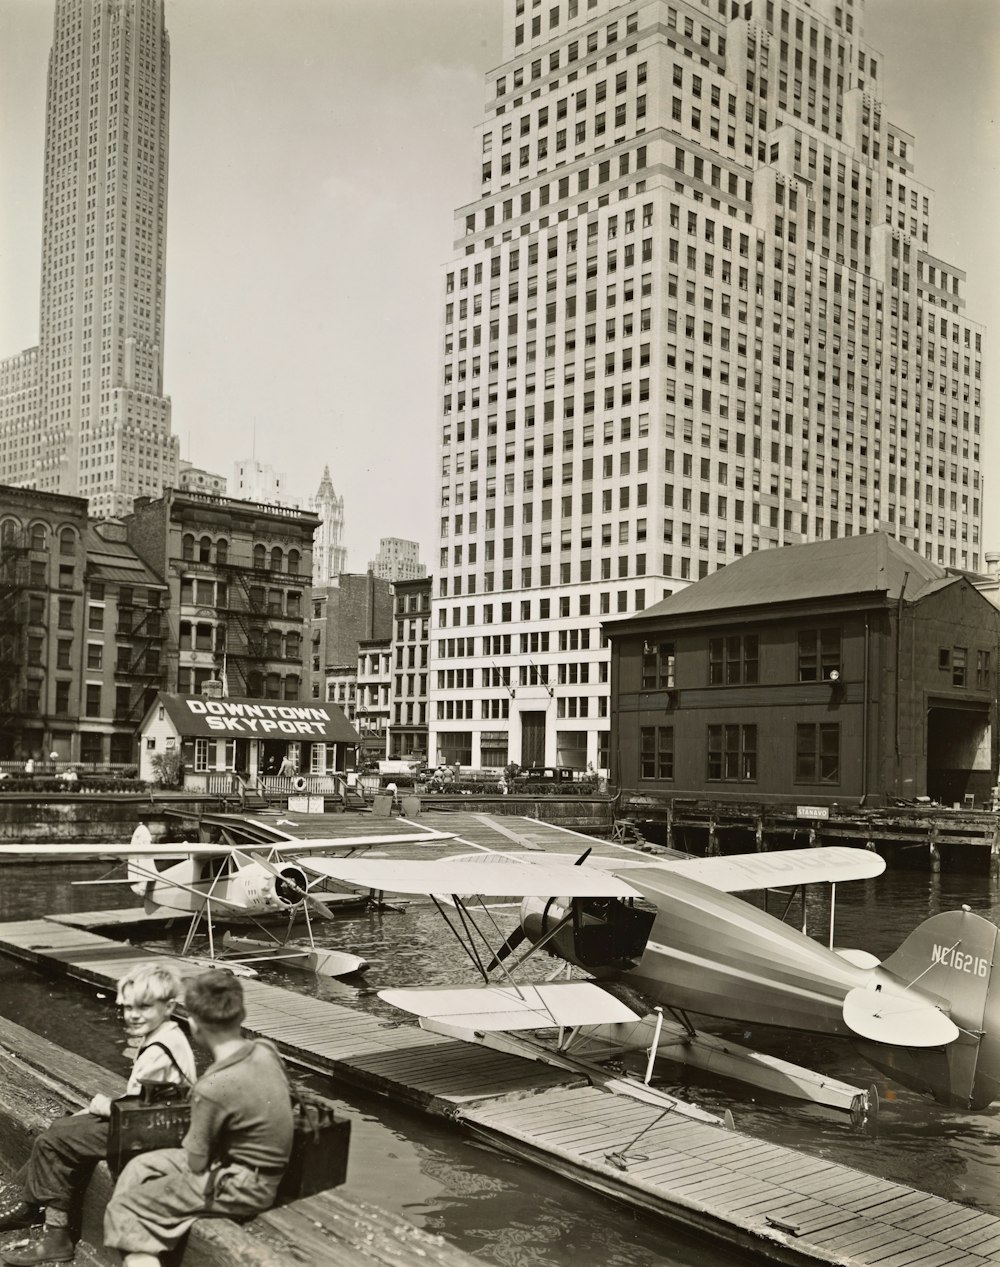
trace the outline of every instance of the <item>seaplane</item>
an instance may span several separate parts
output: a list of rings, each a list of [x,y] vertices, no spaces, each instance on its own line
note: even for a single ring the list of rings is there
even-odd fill
[[[882,963],[868,952],[834,946],[835,887],[838,882],[875,878],[886,865],[876,853],[843,846],[704,858],[581,858],[572,866],[562,854],[480,854],[426,861],[328,859],[326,873],[350,885],[431,897],[464,947],[482,983],[468,988],[380,989],[380,998],[418,1018],[422,1027],[493,1047],[499,1047],[562,1063],[577,1053],[646,1051],[648,1084],[657,1054],[848,1111],[857,1123],[877,1111],[878,1095],[697,1031],[692,1017],[708,1017],[850,1038],[867,1061],[896,1081],[952,1107],[978,1111],[991,1103],[1000,1089],[1000,979],[992,981],[998,928],[966,907],[923,921]],[[832,885],[830,932],[820,942],[805,927],[805,886],[818,882]],[[787,895],[782,918],[737,895],[752,890]],[[519,925],[504,936],[492,900],[520,900]],[[527,964],[542,952],[559,963],[547,980],[526,981]],[[798,889],[802,890],[803,928],[784,922]],[[554,980],[569,973],[585,979]]]
[[[162,912],[191,917],[180,955],[202,966],[222,967],[240,976],[257,976],[255,964],[280,965],[334,978],[363,972],[369,965],[359,956],[316,946],[313,919],[332,919],[335,895],[320,896],[316,888],[331,878],[326,868],[333,854],[354,856],[382,846],[430,845],[453,840],[455,835],[421,827],[414,831],[328,839],[300,839],[279,830],[267,841],[242,847],[229,843],[193,843],[169,844],[154,842],[146,824],[140,824],[127,844],[68,844],[0,845],[0,856],[16,854],[86,861],[105,860],[125,866],[125,877],[108,876],[73,882],[80,885],[122,884],[142,900],[142,910],[148,917]],[[263,940],[229,933],[217,937],[217,925],[250,922],[264,935]],[[208,957],[194,955],[195,940],[203,928],[208,938]],[[299,919],[305,921],[306,945],[292,939],[293,927]],[[279,934],[264,922],[282,917],[285,927]]]

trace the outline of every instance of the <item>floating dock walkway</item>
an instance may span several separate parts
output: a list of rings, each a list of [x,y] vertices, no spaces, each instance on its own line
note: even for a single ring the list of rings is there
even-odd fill
[[[389,1021],[252,980],[245,982],[248,1031],[273,1040],[290,1061],[452,1119],[494,1145],[598,1191],[770,1261],[795,1266],[833,1264],[843,1267],[979,1267],[1000,1263],[1000,1219],[938,1197],[775,1145],[592,1085],[585,1077],[423,1031],[409,1022]],[[58,922],[41,919],[0,924],[0,952],[41,968],[107,988],[149,953]]]

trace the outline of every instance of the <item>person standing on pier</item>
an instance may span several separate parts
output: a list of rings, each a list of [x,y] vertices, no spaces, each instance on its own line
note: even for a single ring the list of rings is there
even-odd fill
[[[86,1110],[57,1119],[34,1140],[29,1160],[19,1175],[23,1195],[16,1205],[0,1214],[0,1232],[27,1228],[38,1222],[44,1209],[44,1221],[40,1237],[0,1251],[3,1261],[13,1267],[27,1267],[48,1261],[61,1262],[72,1260],[76,1249],[68,1225],[72,1199],[87,1183],[94,1165],[106,1156],[111,1098],[97,1093]],[[193,1083],[197,1074],[189,1040],[171,1016],[180,993],[180,979],[172,964],[156,962],[137,966],[119,982],[117,1000],[130,1044],[139,1046],[125,1094],[137,1095],[143,1082]]]
[[[136,1156],[124,1167],[104,1216],[105,1245],[123,1253],[125,1267],[159,1267],[160,1254],[173,1248],[199,1217],[250,1218],[272,1206],[293,1145],[293,1118],[288,1081],[276,1048],[265,1040],[245,1040],[240,1031],[245,1012],[241,982],[224,971],[210,970],[187,983],[184,1001],[193,1037],[210,1051],[214,1061],[192,1088],[190,1127],[179,1149],[160,1149]]]

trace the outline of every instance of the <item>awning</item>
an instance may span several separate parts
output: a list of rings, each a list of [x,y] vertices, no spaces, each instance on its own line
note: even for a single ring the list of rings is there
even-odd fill
[[[216,698],[160,693],[152,709],[164,708],[181,737],[262,738],[349,744],[359,744],[359,737],[339,706],[333,703],[296,704],[256,699]]]

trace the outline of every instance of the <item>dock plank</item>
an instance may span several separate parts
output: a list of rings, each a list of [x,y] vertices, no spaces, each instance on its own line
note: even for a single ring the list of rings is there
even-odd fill
[[[272,1039],[287,1058],[458,1121],[482,1138],[594,1189],[787,1264],[850,1262],[855,1267],[940,1267],[975,1256],[985,1264],[1000,1246],[1000,1219],[839,1165],[708,1123],[589,1085],[583,1076],[422,1030],[408,1022],[397,1024],[337,1004],[292,993],[257,980],[246,981],[247,1031]],[[120,945],[84,929],[25,919],[0,926],[0,950],[41,967],[107,988],[150,952]],[[572,832],[556,832],[560,852],[576,853],[581,838]],[[477,823],[479,843],[493,834],[489,823]],[[774,1226],[768,1218],[793,1225],[795,1236]]]

